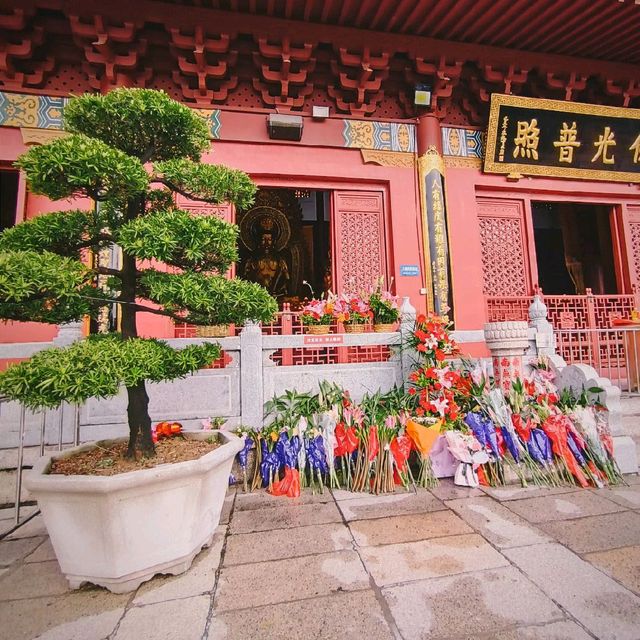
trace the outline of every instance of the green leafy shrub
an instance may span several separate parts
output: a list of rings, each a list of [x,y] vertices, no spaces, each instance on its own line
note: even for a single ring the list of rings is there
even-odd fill
[[[134,387],[145,381],[158,382],[183,377],[219,358],[221,351],[218,344],[192,345],[177,351],[164,342],[152,339],[125,340],[120,334],[103,334],[93,336],[64,348],[53,348],[39,352],[29,360],[12,366],[0,378],[0,392],[12,396],[18,395],[25,406],[35,409],[42,407],[54,408],[63,402],[82,403],[91,397],[106,398],[117,395],[121,386]]]
[[[228,202],[247,208],[252,202],[257,188],[243,171],[198,163],[199,155],[209,147],[208,128],[198,115],[161,92],[141,89],[117,89],[106,95],[87,95],[71,100],[65,110],[65,126],[71,135],[29,150],[16,163],[26,174],[30,190],[54,199],[86,195],[97,203],[92,210],[49,213],[18,225],[0,235],[0,318],[63,324],[115,304],[120,308],[121,335],[95,336],[63,349],[48,349],[0,374],[0,391],[32,408],[53,407],[65,401],[79,403],[93,396],[113,397],[124,384],[128,393],[129,455],[133,455],[140,436],[143,451],[151,455],[153,448],[145,382],[178,378],[206,366],[221,355],[218,345],[206,344],[175,350],[162,341],[138,339],[136,317],[141,311],[199,324],[242,323],[247,320],[269,321],[277,309],[275,301],[258,285],[236,279],[228,280],[223,275],[237,259],[238,228],[214,217],[200,216],[176,209],[174,193],[216,204]],[[107,266],[89,259],[90,255],[114,244],[122,250],[121,267]],[[174,273],[141,267],[140,261],[152,260],[166,264]],[[145,164],[153,163],[153,173],[148,173]]]

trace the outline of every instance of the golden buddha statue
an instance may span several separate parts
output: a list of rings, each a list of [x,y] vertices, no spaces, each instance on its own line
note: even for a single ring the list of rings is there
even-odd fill
[[[263,226],[263,231],[255,255],[250,256],[246,261],[244,268],[243,277],[248,280],[258,283],[266,289],[275,297],[287,295],[289,291],[290,274],[287,263],[282,254],[275,249],[271,230]]]

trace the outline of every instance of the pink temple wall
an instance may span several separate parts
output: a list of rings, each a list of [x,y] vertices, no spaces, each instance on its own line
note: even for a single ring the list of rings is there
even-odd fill
[[[398,295],[408,296],[419,311],[425,311],[425,297],[419,293],[424,284],[415,171],[411,168],[364,164],[360,150],[343,148],[343,120],[337,118],[318,122],[305,117],[303,141],[299,143],[274,142],[268,138],[265,115],[230,111],[222,113],[221,139],[213,141],[212,148],[202,159],[206,162],[223,164],[247,171],[259,186],[298,187],[321,189],[378,190],[385,194],[386,239],[388,268]],[[34,323],[9,323],[0,325],[0,342],[48,341],[58,333],[55,327]],[[51,211],[86,207],[86,200],[53,202],[43,197],[27,193],[24,211],[27,219]],[[1,127],[0,132],[0,162],[10,163],[26,150],[19,129]],[[173,325],[170,319],[150,314],[139,314],[139,330],[141,335],[152,337],[173,337]],[[400,276],[400,262],[420,265],[421,275],[417,277]]]
[[[623,209],[630,203],[640,204],[640,193],[638,186],[622,183],[536,178],[525,178],[516,182],[508,181],[505,176],[482,173],[481,169],[448,167],[446,171],[447,210],[448,216],[456,328],[462,330],[480,329],[487,320],[483,283],[481,248],[477,211],[476,196],[483,196],[523,200],[525,215],[530,217],[532,201],[540,200],[617,205]],[[535,263],[535,250],[532,237],[527,237],[525,251]],[[536,268],[533,264],[531,285],[537,284],[535,276]],[[616,259],[621,261],[627,269],[627,259],[617,254]],[[623,246],[625,238],[620,238]]]

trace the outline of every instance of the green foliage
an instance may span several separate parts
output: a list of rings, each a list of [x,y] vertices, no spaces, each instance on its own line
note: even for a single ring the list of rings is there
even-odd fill
[[[0,392],[32,409],[53,408],[64,402],[81,403],[92,397],[106,398],[118,394],[121,385],[132,387],[146,380],[156,382],[182,377],[209,364],[220,357],[220,347],[215,344],[192,345],[177,351],[164,342],[151,339],[123,339],[118,333],[93,336],[64,348],[54,348],[39,352],[29,360],[11,366],[0,375]]]
[[[384,324],[393,324],[399,319],[399,309],[395,308],[389,301],[383,299],[381,293],[377,292],[373,292],[369,298],[369,305],[373,315],[375,323]]]
[[[148,184],[148,176],[140,161],[94,138],[78,134],[58,139],[50,143],[32,148],[20,157],[15,164],[26,172],[30,190],[34,193],[44,195],[54,200],[77,196],[87,196],[95,200],[101,200],[134,196],[145,191]]]
[[[13,320],[46,322],[56,324],[80,319],[85,315],[91,313],[96,304],[87,295],[95,295],[95,290],[90,286],[91,272],[78,261],[47,252],[25,251],[13,251],[0,254],[0,317]]]
[[[117,235],[118,244],[128,253],[140,259],[155,259],[180,268],[201,271],[209,271],[216,270],[223,273],[238,259],[236,244],[238,235],[238,228],[213,216],[194,215],[184,211],[176,210],[168,212],[158,212],[141,217],[123,225]]]
[[[187,157],[197,160],[209,146],[209,134],[205,121],[189,108],[173,100],[164,92],[145,89],[119,88],[104,95],[86,94],[73,100],[65,107],[64,116],[65,129],[90,136],[145,162]]]
[[[158,91],[120,88],[106,95],[87,95],[71,100],[65,109],[65,126],[72,134],[28,151],[16,163],[27,175],[30,191],[55,199],[87,196],[100,203],[96,211],[72,211],[47,214],[16,226],[0,236],[0,318],[58,323],[76,320],[114,302],[120,305],[124,337],[113,334],[92,336],[67,348],[46,350],[0,374],[0,391],[32,408],[56,406],[64,401],[80,403],[91,397],[110,397],[126,385],[130,401],[131,450],[135,445],[140,426],[150,423],[143,407],[144,381],[170,380],[197,370],[219,357],[220,347],[208,344],[175,351],[166,343],[135,338],[135,316],[139,311],[175,316],[197,324],[243,323],[247,320],[269,321],[278,309],[275,300],[259,285],[205,273],[224,273],[237,258],[238,228],[215,218],[193,215],[176,209],[173,192],[213,203],[230,202],[247,209],[253,201],[257,188],[244,172],[195,162],[209,145],[208,128],[197,114]],[[87,268],[82,262],[92,252],[113,243],[122,249],[121,266]],[[137,260],[154,259],[177,268],[177,274],[141,270]],[[108,278],[107,290],[97,287],[97,275]],[[153,161],[156,174],[150,176],[144,164]]]
[[[47,251],[63,256],[79,258],[79,253],[82,248],[89,247],[97,249],[108,244],[107,236],[102,237],[101,231],[107,222],[91,211],[72,210],[45,214],[24,222],[6,230],[0,234],[0,251]]]
[[[172,192],[167,189],[149,189],[146,195],[146,214],[153,213],[171,211],[177,209],[177,207]]]
[[[196,163],[185,159],[181,159],[155,163],[154,168],[158,178],[162,180],[172,189],[190,198],[215,203],[232,202],[242,209],[248,209],[253,202],[257,188],[246,173],[220,165],[212,165]]]
[[[264,288],[256,284],[237,279],[229,280],[222,276],[210,276],[198,273],[171,274],[149,270],[142,274],[140,280],[142,289],[149,299],[176,313],[186,312],[185,321],[200,325],[242,323],[247,320],[270,322],[277,310],[277,303]]]

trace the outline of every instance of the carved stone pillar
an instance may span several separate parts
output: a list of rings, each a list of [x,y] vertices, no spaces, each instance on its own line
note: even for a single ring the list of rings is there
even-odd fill
[[[556,339],[552,325],[548,320],[548,308],[537,293],[528,309],[529,319],[529,326],[536,331],[532,337],[530,353],[534,353],[540,356],[556,356]]]
[[[58,325],[58,334],[52,341],[55,347],[67,347],[75,342],[83,339],[83,330],[81,322],[71,322]]]
[[[452,307],[448,238],[444,184],[444,162],[442,154],[441,133],[439,119],[433,114],[427,114],[418,118],[417,131],[418,165],[418,178],[420,190],[421,211],[427,292],[427,306],[440,315],[446,315]]]
[[[523,357],[529,345],[528,334],[528,323],[521,321],[510,321],[508,322],[497,322],[485,324],[484,331],[486,344],[491,353],[495,383],[499,387],[505,392],[510,391],[512,381],[523,377]]]
[[[241,405],[242,423],[254,429],[262,427],[264,401],[262,338],[262,331],[259,324],[248,320],[240,333],[241,397]]]

